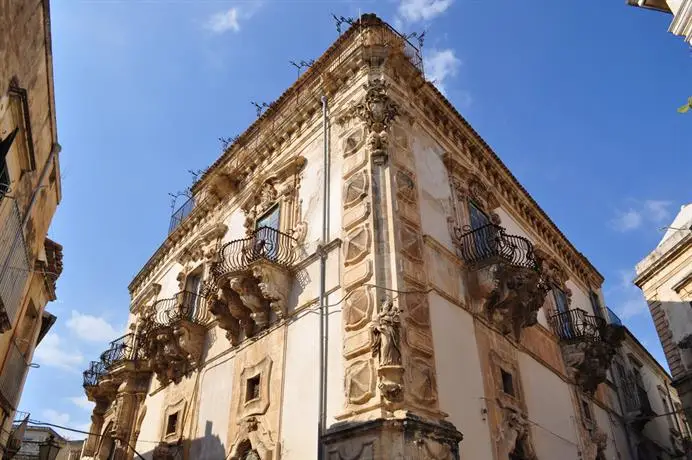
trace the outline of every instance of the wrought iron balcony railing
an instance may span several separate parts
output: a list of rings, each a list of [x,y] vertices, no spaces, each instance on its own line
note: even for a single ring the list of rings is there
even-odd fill
[[[171,216],[168,234],[172,233],[185,219],[192,211],[195,206],[195,202],[194,197],[191,197],[178,208]]]
[[[188,291],[181,291],[173,297],[156,301],[153,306],[155,311],[154,322],[154,326],[162,327],[171,325],[179,321],[184,320],[199,324],[203,322],[206,316],[205,305],[205,296]]]
[[[212,266],[212,276],[216,280],[227,275],[247,271],[254,262],[264,260],[288,269],[294,264],[296,257],[295,247],[297,243],[294,238],[271,227],[260,227],[250,237],[228,242],[222,248],[220,254],[220,261]]]
[[[129,333],[111,342],[109,348],[101,354],[101,360],[104,364],[105,368],[109,368],[124,361],[143,359],[145,358],[144,348],[140,346],[135,339],[135,334]]]
[[[101,378],[105,375],[107,371],[105,364],[101,361],[91,361],[88,369],[83,372],[83,385],[85,388],[92,387],[96,386]]]
[[[602,339],[604,330],[607,324],[603,318],[589,314],[584,310],[577,308],[554,314],[550,317],[549,321],[555,333],[561,341],[567,342],[588,341],[597,341]]]
[[[482,266],[498,262],[502,262],[514,266],[536,270],[540,267],[536,259],[532,243],[524,237],[507,234],[503,227],[491,223],[481,227],[462,233],[462,229],[456,228],[455,231],[461,257],[469,264],[475,266]]]

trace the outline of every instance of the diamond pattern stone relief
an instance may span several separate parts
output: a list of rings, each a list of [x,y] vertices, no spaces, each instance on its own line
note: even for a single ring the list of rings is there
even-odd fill
[[[362,287],[355,290],[345,302],[343,315],[345,327],[347,331],[357,330],[365,326],[370,320],[374,303],[373,297],[367,288]]]
[[[372,360],[360,360],[352,363],[346,370],[346,396],[349,403],[356,404],[362,404],[368,401],[374,396],[375,380],[375,375]]]
[[[368,179],[366,171],[361,171],[348,180],[344,186],[343,201],[344,206],[348,208],[356,204],[368,195]]]
[[[344,244],[344,256],[346,265],[351,265],[356,263],[363,259],[370,251],[370,231],[366,226],[362,226],[350,231]]]

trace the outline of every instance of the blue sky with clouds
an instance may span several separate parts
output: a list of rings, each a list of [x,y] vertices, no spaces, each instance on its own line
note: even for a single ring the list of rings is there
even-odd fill
[[[338,36],[331,14],[350,16],[373,11],[405,32],[426,32],[425,63],[428,79],[433,80],[494,149],[569,238],[606,277],[606,301],[660,361],[664,358],[642,295],[631,283],[633,266],[655,246],[662,235],[658,229],[670,222],[681,205],[689,200],[689,173],[692,169],[692,116],[675,112],[692,92],[692,55],[681,39],[666,33],[671,17],[626,6],[624,0],[590,2],[441,0],[321,1],[54,0],[51,5],[56,96],[64,196],[49,236],[64,245],[64,272],[58,283],[59,300],[48,307],[60,318],[34,355],[41,368],[31,370],[20,407],[36,419],[87,429],[91,408],[82,391],[81,371],[124,329],[128,306],[127,284],[166,236],[170,212],[170,193],[190,185],[190,171],[206,167],[220,155],[218,137],[239,135],[256,117],[251,101],[272,102],[298,76],[289,61],[316,59]]]

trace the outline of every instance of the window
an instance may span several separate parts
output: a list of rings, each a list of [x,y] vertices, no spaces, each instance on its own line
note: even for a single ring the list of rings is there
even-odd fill
[[[200,270],[197,270],[187,276],[185,284],[184,307],[188,316],[194,318],[199,306],[200,300],[200,296],[202,285],[202,275]]]
[[[603,313],[601,308],[600,301],[598,296],[595,292],[591,291],[590,290],[589,295],[590,299],[592,308],[595,316],[602,318],[603,318]]]
[[[469,221],[471,229],[475,230],[482,227],[487,225],[490,223],[489,219],[485,213],[476,205],[471,201],[469,201]]]
[[[675,427],[672,416],[673,415],[670,406],[669,406],[666,392],[661,388],[659,386],[659,394],[661,399],[663,410],[663,414],[660,415],[665,415],[670,429],[675,429]]]
[[[2,199],[9,189],[10,185],[10,177],[7,162],[7,156],[13,143],[15,137],[19,129],[15,128],[8,136],[3,139],[0,139],[0,199]]]
[[[569,305],[566,294],[560,288],[554,287],[553,290],[553,294],[557,310],[560,314],[568,311]]]
[[[507,372],[503,369],[500,370],[501,373],[502,383],[503,392],[511,396],[515,396],[515,392],[513,382],[513,377],[511,373]]]
[[[278,233],[280,226],[280,210],[279,205],[275,205],[266,213],[257,219],[255,226],[255,239],[253,245],[253,250],[257,256],[263,256],[272,259],[276,257],[278,253],[279,237]]]
[[[166,436],[171,435],[173,435],[177,433],[178,425],[179,412],[174,412],[176,413],[170,414],[168,415],[166,427]]]
[[[246,392],[245,401],[248,402],[254,400],[259,399],[260,395],[260,375],[257,375],[246,380]]]

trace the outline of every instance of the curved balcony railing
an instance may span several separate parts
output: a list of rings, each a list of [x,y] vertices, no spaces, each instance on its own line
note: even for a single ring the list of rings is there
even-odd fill
[[[222,248],[220,254],[220,261],[214,264],[211,270],[215,280],[227,275],[246,271],[252,263],[261,260],[265,260],[288,269],[294,264],[296,257],[295,247],[296,239],[271,227],[260,227],[250,237],[228,242]]]
[[[186,320],[194,323],[201,324],[206,316],[205,307],[205,296],[188,291],[181,291],[173,297],[156,301],[153,306],[156,313],[153,319],[154,326],[169,326],[181,320]]]
[[[550,317],[549,321],[554,331],[560,340],[565,342],[588,341],[597,341],[602,339],[604,330],[607,324],[603,318],[589,314],[584,310],[577,308],[554,314]]]
[[[100,357],[106,368],[108,368],[121,362],[128,360],[133,360],[144,359],[144,348],[138,345],[135,339],[135,334],[129,333],[111,342],[109,347],[106,351],[102,353]]]
[[[106,368],[105,364],[101,361],[91,361],[88,369],[83,372],[83,387],[92,387],[97,385],[99,380],[106,372]]]
[[[532,243],[524,237],[506,234],[504,227],[492,224],[488,224],[481,227],[462,233],[461,229],[454,229],[460,245],[459,251],[462,258],[471,265],[485,265],[500,261],[513,266],[539,270],[539,265],[536,259]]]

